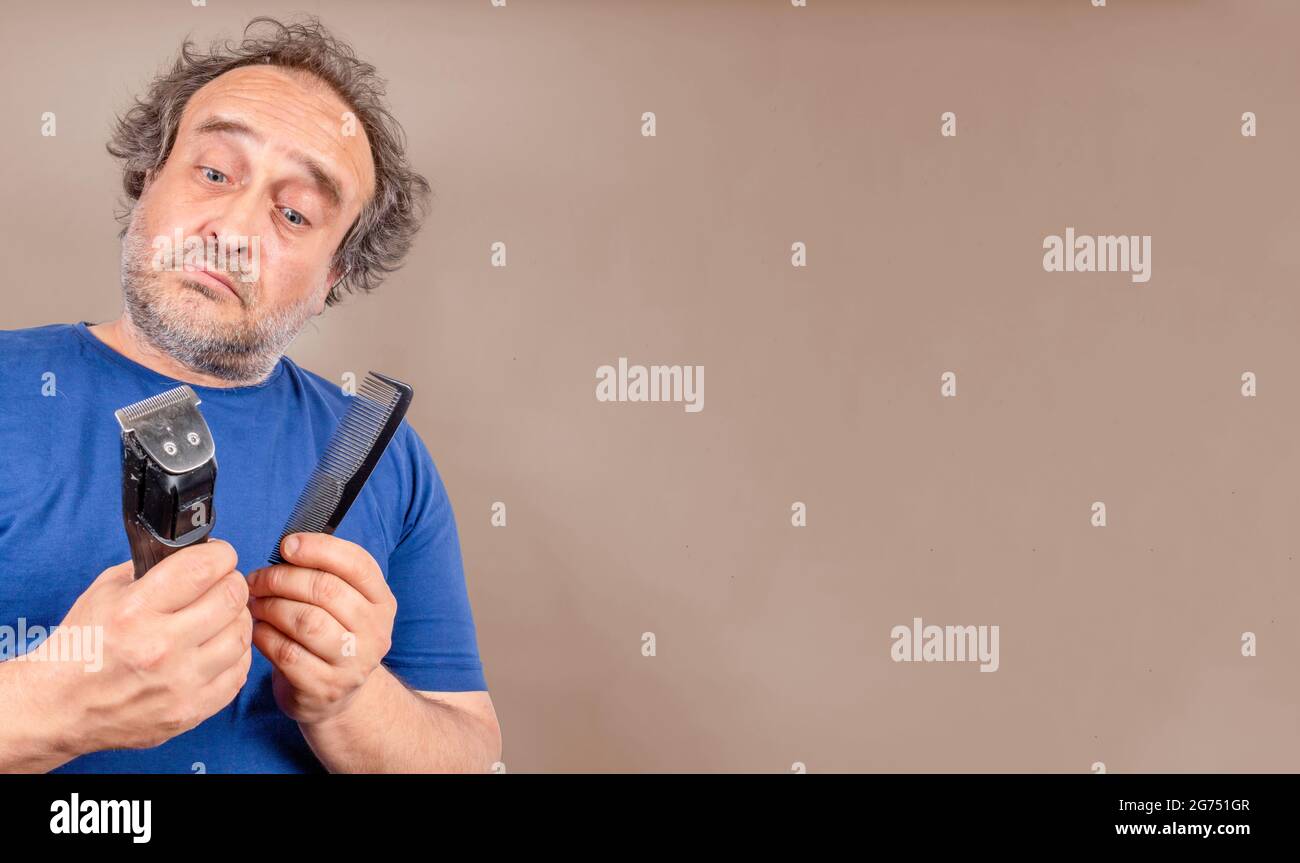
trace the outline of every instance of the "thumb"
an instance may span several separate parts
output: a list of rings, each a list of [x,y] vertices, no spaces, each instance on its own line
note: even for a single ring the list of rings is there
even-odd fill
[[[134,580],[134,564],[132,560],[127,560],[104,569],[89,586],[112,585],[119,587],[129,586]]]

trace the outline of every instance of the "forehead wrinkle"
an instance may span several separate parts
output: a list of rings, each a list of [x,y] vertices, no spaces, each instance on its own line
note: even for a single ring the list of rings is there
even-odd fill
[[[306,72],[275,67],[240,67],[214,79],[197,92],[189,107],[201,112],[210,103],[229,100],[234,103],[233,112],[251,117],[268,118],[276,125],[286,127],[292,138],[307,145],[308,152],[300,153],[289,147],[290,156],[306,169],[313,181],[339,207],[345,198],[343,186],[322,163],[336,162],[351,168],[362,204],[373,194],[375,179],[368,138],[363,126],[354,146],[340,138],[343,113],[352,109],[327,83]],[[215,116],[248,126],[245,122],[212,104]],[[286,87],[295,92],[285,94]],[[253,139],[262,140],[255,132]]]
[[[332,206],[336,208],[342,204],[343,197],[342,186],[320,162],[299,150],[290,147],[286,153],[294,162],[302,167],[310,177],[313,184],[329,199]],[[192,132],[193,136],[220,135],[230,135],[247,138],[259,144],[265,143],[264,137],[252,126],[241,120],[219,114],[215,114],[197,125]]]

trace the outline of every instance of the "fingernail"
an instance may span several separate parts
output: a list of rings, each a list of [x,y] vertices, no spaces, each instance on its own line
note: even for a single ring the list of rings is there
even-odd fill
[[[295,535],[291,535],[283,542],[283,551],[286,556],[291,556],[295,554],[299,545],[299,538]]]

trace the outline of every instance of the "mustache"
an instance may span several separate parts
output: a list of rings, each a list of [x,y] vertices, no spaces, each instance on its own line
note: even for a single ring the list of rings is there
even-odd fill
[[[197,235],[184,236],[179,228],[169,234],[159,234],[148,241],[152,252],[149,264],[154,271],[207,271],[223,281],[255,284],[260,276],[260,236],[246,238],[235,235],[210,236],[204,237]],[[144,238],[139,236],[132,245],[138,249]]]
[[[238,278],[210,269],[209,273],[213,275],[227,275],[226,280],[231,290],[235,295],[240,303],[246,307],[254,303],[254,294],[248,283],[241,282]],[[179,273],[182,283],[206,294],[214,295],[223,289],[216,288],[192,278],[193,272],[183,271]]]
[[[254,285],[260,283],[260,269],[256,267],[242,268],[237,260],[228,259],[224,261],[217,257],[209,257],[201,261],[192,261],[188,260],[177,266],[163,266],[157,269],[164,272],[169,270],[187,272],[196,271],[200,269],[211,274],[223,277],[234,283],[242,285]]]
[[[261,294],[261,279],[244,281],[246,274],[237,269],[233,270],[207,265],[203,270],[227,283],[230,289],[244,306],[253,306]],[[183,284],[209,294],[213,294],[222,290],[195,278],[198,271],[191,266],[187,267],[156,269],[146,260],[137,262],[133,268],[139,277],[152,278],[160,289],[162,285],[158,278],[168,272],[175,272]]]

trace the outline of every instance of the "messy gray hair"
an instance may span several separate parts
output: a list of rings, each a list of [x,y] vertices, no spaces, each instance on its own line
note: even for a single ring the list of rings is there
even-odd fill
[[[171,151],[184,107],[198,89],[227,71],[260,63],[310,73],[330,86],[349,107],[368,138],[375,169],[375,190],[336,250],[330,266],[343,275],[327,294],[326,306],[341,301],[341,290],[368,292],[376,288],[385,276],[399,268],[426,213],[431,192],[428,181],[407,165],[405,134],[385,103],[385,84],[371,64],[358,60],[351,47],[335,38],[313,15],[291,24],[261,15],[247,24],[241,42],[216,41],[203,53],[186,37],[172,66],[154,78],[145,97],[116,119],[107,150],[123,162],[124,211],[118,214],[124,231],[149,175],[162,168]]]

